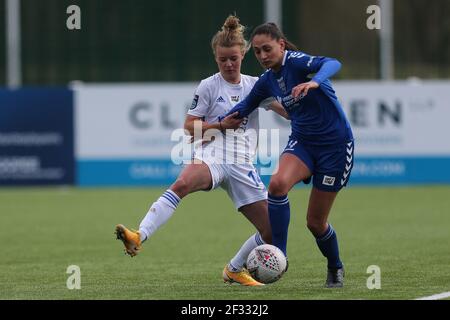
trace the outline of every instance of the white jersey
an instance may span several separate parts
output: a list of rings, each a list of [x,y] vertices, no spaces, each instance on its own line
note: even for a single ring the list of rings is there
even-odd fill
[[[201,81],[195,92],[194,99],[188,113],[190,115],[200,117],[205,121],[209,123],[213,123],[218,122],[219,117],[224,115],[249,94],[258,78],[246,75],[241,75],[241,81],[237,84],[232,84],[226,81],[220,73],[217,73]],[[215,136],[215,140],[205,145],[198,144],[195,151],[195,158],[204,159],[208,158],[209,162],[235,164],[252,162],[256,154],[256,150],[258,141],[259,115],[257,109],[244,119],[240,127],[235,130],[228,130],[226,135],[221,134]],[[264,101],[263,107],[265,107],[270,101]]]

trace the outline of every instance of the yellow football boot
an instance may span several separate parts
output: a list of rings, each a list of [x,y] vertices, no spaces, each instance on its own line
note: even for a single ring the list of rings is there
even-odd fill
[[[117,239],[120,239],[123,243],[125,247],[125,252],[132,257],[136,256],[139,252],[141,248],[141,244],[140,233],[139,231],[130,230],[128,229],[124,226],[120,224],[118,225],[117,225],[115,229],[115,233],[117,237]]]
[[[264,284],[259,282],[252,278],[248,271],[245,268],[238,272],[232,272],[228,270],[228,266],[226,265],[223,271],[223,279],[225,283],[238,283],[245,286],[263,286]]]

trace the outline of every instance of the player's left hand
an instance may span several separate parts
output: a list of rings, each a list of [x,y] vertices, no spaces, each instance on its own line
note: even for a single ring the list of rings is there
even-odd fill
[[[299,97],[297,96],[302,96],[302,97],[306,96],[308,92],[310,89],[314,89],[319,87],[319,85],[317,82],[313,81],[309,81],[309,82],[299,84],[292,89],[291,95],[295,98]]]

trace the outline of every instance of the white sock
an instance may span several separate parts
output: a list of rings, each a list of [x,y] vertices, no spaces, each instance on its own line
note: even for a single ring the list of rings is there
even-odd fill
[[[265,243],[262,239],[259,233],[255,233],[257,234],[252,235],[242,246],[235,256],[233,257],[228,265],[228,267],[229,271],[234,272],[238,272],[242,270],[244,265],[244,262],[245,264],[248,257],[248,256],[253,249],[260,245],[265,244]]]
[[[140,237],[142,242],[149,238],[152,234],[168,221],[177,207],[181,199],[171,190],[167,189],[156,202],[154,202],[144,218],[141,222],[139,228],[140,233]]]

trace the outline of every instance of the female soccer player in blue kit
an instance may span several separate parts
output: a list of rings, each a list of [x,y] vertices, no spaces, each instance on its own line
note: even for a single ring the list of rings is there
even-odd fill
[[[347,184],[353,164],[353,135],[348,121],[328,79],[340,69],[341,65],[336,59],[309,55],[299,51],[286,38],[278,27],[273,22],[259,25],[252,33],[251,42],[256,57],[262,66],[268,70],[259,78],[248,96],[226,114],[229,115],[238,112],[238,118],[246,117],[257,108],[260,102],[268,97],[276,97],[289,114],[292,130],[289,141],[280,158],[278,171],[271,177],[268,196],[270,220],[272,229],[272,243],[277,246],[286,254],[288,228],[290,217],[290,209],[287,194],[296,183],[303,181],[308,184],[312,176],[313,184],[307,212],[307,226],[316,239],[318,247],[328,261],[326,287],[343,287],[344,268],[339,256],[338,242],[335,231],[327,221],[333,203],[339,190]],[[312,79],[307,76],[315,73]]]

